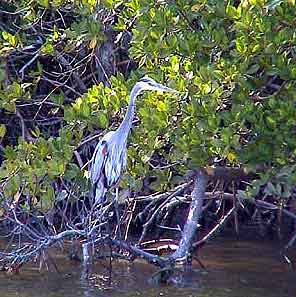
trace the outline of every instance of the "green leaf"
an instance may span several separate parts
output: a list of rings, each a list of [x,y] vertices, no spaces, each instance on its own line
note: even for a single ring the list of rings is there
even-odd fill
[[[55,196],[53,188],[50,186],[48,186],[46,190],[42,195],[40,203],[41,205],[41,209],[44,211],[51,209],[53,205],[55,198]]]
[[[4,137],[6,133],[6,126],[4,124],[0,124],[0,139]]]
[[[230,18],[235,19],[239,19],[241,15],[241,7],[236,8],[233,6],[229,4],[230,5],[227,5],[226,9],[226,13]]]
[[[13,35],[8,32],[4,31],[3,30],[2,35],[3,39],[8,42],[11,46],[16,47],[17,43],[17,41],[16,36]]]
[[[264,190],[265,193],[272,196],[277,196],[278,194],[276,187],[272,184],[274,183],[268,182]]]
[[[251,75],[251,74],[255,74],[260,68],[261,67],[257,64],[253,64],[247,71],[247,73]]]
[[[81,170],[80,169],[76,164],[72,163],[67,166],[67,169],[65,173],[65,178],[69,180],[74,179],[74,178],[79,176],[81,174]]]
[[[238,52],[242,54],[246,52],[247,48],[246,47],[246,41],[244,36],[241,37],[236,39],[235,42],[236,48]]]
[[[102,5],[107,8],[112,9],[113,7],[114,0],[102,0]]]
[[[107,128],[108,124],[109,120],[108,122],[108,118],[106,114],[102,112],[100,112],[98,116],[98,123],[99,127],[103,128]]]
[[[42,45],[41,50],[42,53],[46,55],[52,55],[54,52],[54,48],[51,42],[50,41],[46,41],[44,45]]]
[[[48,8],[49,4],[49,0],[37,0],[38,3],[42,6],[46,8]]]

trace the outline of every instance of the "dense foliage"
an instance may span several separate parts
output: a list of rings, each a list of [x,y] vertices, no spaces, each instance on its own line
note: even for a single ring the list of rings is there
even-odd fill
[[[61,189],[80,194],[88,189],[86,169],[79,168],[90,159],[92,150],[97,140],[85,141],[96,133],[115,128],[122,117],[128,100],[128,92],[137,79],[146,74],[180,92],[180,97],[150,93],[137,101],[138,118],[129,140],[127,173],[121,184],[135,191],[141,190],[143,177],[154,176],[158,177],[149,187],[155,190],[164,189],[178,182],[178,177],[189,168],[213,165],[240,167],[258,174],[258,178],[243,196],[255,194],[264,189],[264,194],[287,199],[295,183],[296,131],[296,89],[295,34],[296,8],[295,1],[244,0],[240,1],[201,0],[151,1],[146,0],[114,1],[75,0],[69,1],[58,0],[10,1],[0,2],[0,47],[1,57],[0,80],[0,153],[3,161],[0,170],[2,197],[19,199],[20,193],[27,197],[30,205],[35,204],[48,208],[55,199],[62,198]],[[100,49],[112,42],[112,54],[108,58],[114,66],[112,70],[100,66]],[[129,56],[125,53],[129,41]]]

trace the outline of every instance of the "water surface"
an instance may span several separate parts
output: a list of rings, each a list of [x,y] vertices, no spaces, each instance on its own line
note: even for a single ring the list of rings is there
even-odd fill
[[[201,268],[198,263],[194,262],[192,270],[188,270],[182,273],[177,273],[173,280],[173,284],[167,285],[153,285],[149,280],[151,275],[158,270],[150,265],[140,262],[130,264],[123,261],[114,261],[111,285],[109,278],[109,266],[107,261],[102,260],[93,265],[89,274],[89,278],[85,280],[85,273],[79,263],[69,261],[64,255],[60,254],[54,257],[59,273],[55,271],[54,267],[50,266],[48,272],[44,267],[40,274],[38,264],[23,267],[18,275],[9,276],[5,273],[0,273],[0,297],[73,297],[134,296],[145,297],[149,296],[224,297],[291,297],[296,296],[296,275],[289,268],[280,255],[279,247],[270,243],[228,240],[214,242],[203,247],[199,253],[199,258],[206,267],[206,270]]]

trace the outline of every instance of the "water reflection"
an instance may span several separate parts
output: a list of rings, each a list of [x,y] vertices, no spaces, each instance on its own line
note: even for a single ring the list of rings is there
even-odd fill
[[[171,296],[228,297],[257,297],[262,296],[275,297],[296,296],[296,289],[295,274],[289,270],[280,257],[278,247],[269,244],[246,242],[236,242],[230,241],[217,242],[203,248],[200,253],[200,258],[207,269],[201,269],[198,263],[194,263],[193,268],[177,273],[172,280],[172,284],[159,286],[153,285],[148,281],[152,274],[156,271],[154,267],[141,263],[130,264],[122,261],[113,263],[112,281],[109,280],[108,261],[99,261],[88,271],[83,270],[79,264],[67,260],[62,255],[56,256],[56,263],[60,271],[58,274],[51,266],[50,271],[38,272],[38,266],[26,266],[19,275],[9,276],[3,273],[0,274],[0,297],[73,297],[136,296]],[[90,277],[85,278],[86,274]]]

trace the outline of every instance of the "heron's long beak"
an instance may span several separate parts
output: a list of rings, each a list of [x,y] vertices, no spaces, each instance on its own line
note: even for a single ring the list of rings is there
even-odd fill
[[[171,88],[170,88],[158,83],[155,83],[155,87],[158,91],[167,92],[173,93],[177,93],[179,92],[175,90]]]

